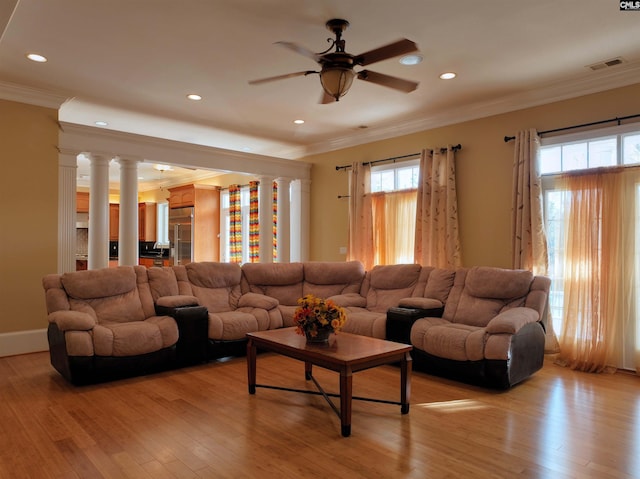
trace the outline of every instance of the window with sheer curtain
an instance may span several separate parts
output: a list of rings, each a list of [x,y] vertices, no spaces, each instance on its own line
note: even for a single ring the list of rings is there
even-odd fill
[[[640,249],[635,245],[640,245],[640,128],[637,124],[546,139],[542,139],[539,159],[542,178],[549,258],[549,275],[551,279],[550,308],[560,347],[559,361],[575,369],[595,372],[618,368],[640,371]]]
[[[414,263],[414,250],[416,203],[417,186],[419,169],[419,163],[417,159],[403,162],[399,164],[385,165],[371,168],[371,189],[374,254],[374,264],[382,265],[387,264]]]

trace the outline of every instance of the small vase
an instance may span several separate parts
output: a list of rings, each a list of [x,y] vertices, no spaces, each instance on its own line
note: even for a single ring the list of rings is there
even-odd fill
[[[326,329],[319,329],[316,336],[311,336],[311,331],[305,331],[306,340],[310,343],[324,343],[328,342],[331,331]]]

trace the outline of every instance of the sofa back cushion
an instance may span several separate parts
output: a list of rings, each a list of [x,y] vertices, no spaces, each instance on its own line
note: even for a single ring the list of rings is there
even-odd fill
[[[443,318],[451,322],[480,327],[484,327],[497,315],[503,311],[516,307],[524,306],[534,277],[531,272],[522,270],[513,270],[488,267],[475,267],[468,269],[457,269],[453,287],[446,303]]]
[[[366,297],[367,301],[366,309],[370,311],[379,312],[385,312],[391,307],[396,307],[401,299],[411,297],[420,277],[421,266],[417,264],[398,264],[396,265],[378,265],[373,267],[366,275],[361,292],[362,295]]]
[[[237,309],[239,300],[241,295],[241,278],[242,274],[240,266],[234,263],[204,262],[193,262],[184,266],[190,283],[193,294],[198,300],[199,304],[206,307],[210,313],[232,311]]]
[[[61,275],[60,281],[69,298],[70,309],[85,312],[92,315],[98,323],[105,322],[120,322],[141,321],[147,318],[137,289],[138,276],[134,267],[128,266],[65,273]]]
[[[358,261],[350,261],[348,262],[305,262],[303,265],[304,272],[303,295],[312,294],[321,298],[327,298],[331,296],[353,293],[359,293],[365,276],[365,272],[363,264]]]
[[[294,262],[292,263],[247,263],[242,266],[242,272],[243,276],[242,289],[242,293],[252,292],[269,296],[278,300],[281,305],[297,305],[297,300],[303,296],[303,288],[304,274],[303,263]]]
[[[149,283],[152,296],[155,302],[161,297],[170,296],[176,296],[180,294],[179,291],[178,284],[175,272],[172,267],[166,266],[168,267],[155,267],[149,268],[148,273]]]

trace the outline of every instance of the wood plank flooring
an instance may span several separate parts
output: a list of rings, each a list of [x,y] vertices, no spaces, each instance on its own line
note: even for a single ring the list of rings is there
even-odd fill
[[[70,386],[50,365],[47,352],[0,359],[0,478],[281,478],[604,478],[640,478],[640,378],[629,374],[595,375],[570,371],[547,362],[541,372],[507,392],[496,392],[413,372],[411,412],[403,416],[398,405],[353,401],[352,437],[342,438],[339,419],[321,397],[259,388],[255,396],[248,395],[245,358],[237,358],[155,375],[83,387]],[[305,381],[303,363],[271,354],[260,354],[257,367],[258,383],[313,389],[311,381]],[[354,395],[394,400],[399,399],[399,369],[387,366],[354,374]],[[315,367],[315,374],[326,390],[338,391],[338,375]]]

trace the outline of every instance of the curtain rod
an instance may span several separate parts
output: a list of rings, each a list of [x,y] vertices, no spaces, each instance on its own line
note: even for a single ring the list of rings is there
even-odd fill
[[[367,162],[363,162],[362,165],[371,165],[382,162],[391,161],[395,162],[396,160],[401,159],[419,156],[420,152],[416,153],[393,157]],[[341,166],[335,166],[336,171],[343,169],[351,168],[351,165],[345,165]],[[461,149],[463,145],[459,144],[451,147],[451,151],[456,151]],[[447,151],[447,148],[441,148],[440,150],[442,154]]]
[[[541,135],[563,131],[591,126],[599,125],[612,122],[617,122],[618,126],[620,125],[622,121],[640,117],[640,114],[631,115],[622,117],[617,117],[605,120],[582,124],[576,125],[539,132],[539,135]],[[508,142],[515,139],[515,136],[504,136],[504,142]]]
[[[235,185],[238,186],[240,188],[247,187],[251,186],[249,185],[251,184],[244,184],[240,185]],[[224,187],[219,189],[222,191],[223,190],[227,190],[230,188],[228,187]],[[233,186],[232,184],[231,186]]]

